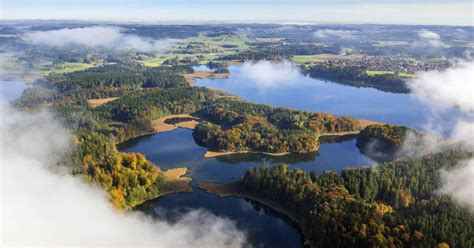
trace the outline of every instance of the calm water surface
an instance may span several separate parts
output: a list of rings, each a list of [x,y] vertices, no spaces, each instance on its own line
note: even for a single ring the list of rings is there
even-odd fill
[[[361,154],[355,145],[355,139],[349,138],[338,143],[322,144],[318,152],[300,155],[292,155],[277,157],[253,154],[232,155],[215,158],[203,158],[206,149],[197,145],[192,138],[192,130],[179,129],[168,132],[155,134],[131,140],[121,145],[123,151],[143,153],[152,161],[164,169],[186,166],[190,169],[188,175],[192,177],[193,192],[170,195],[143,204],[140,209],[154,217],[164,217],[171,220],[175,219],[183,213],[195,209],[204,209],[222,217],[234,220],[239,228],[246,232],[249,242],[256,247],[302,247],[301,236],[293,223],[282,216],[256,203],[235,197],[227,197],[223,198],[209,194],[197,188],[199,182],[227,183],[241,178],[247,169],[268,164],[285,163],[308,172],[330,170],[339,172],[346,167],[360,167],[375,163]],[[227,79],[201,79],[196,81],[195,85],[224,90],[250,101],[309,111],[330,112],[339,115],[349,115],[384,122],[399,124],[421,129],[429,116],[429,109],[410,94],[398,94],[388,93],[369,88],[358,88],[310,78],[300,75],[296,81],[269,87],[264,87],[246,78],[240,65],[230,66],[231,77]],[[202,66],[194,68],[198,70],[208,70]],[[445,115],[457,114],[449,111]]]
[[[28,87],[26,83],[23,81],[4,81],[0,80],[0,99],[8,101],[12,101],[19,98],[24,90]]]

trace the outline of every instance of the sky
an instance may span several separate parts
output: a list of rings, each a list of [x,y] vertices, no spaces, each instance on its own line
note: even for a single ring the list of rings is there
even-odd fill
[[[127,0],[0,0],[1,5],[0,20],[36,19],[55,20],[69,20],[153,22],[187,23],[198,22],[265,22],[288,23],[355,24],[373,23],[378,24],[415,24],[438,25],[473,25],[474,3],[470,0],[454,0],[450,1],[430,0],[333,0],[329,1],[317,0]]]

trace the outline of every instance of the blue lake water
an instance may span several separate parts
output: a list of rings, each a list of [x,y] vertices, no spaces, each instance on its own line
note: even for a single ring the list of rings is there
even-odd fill
[[[308,172],[313,171],[321,172],[327,170],[339,172],[346,167],[370,166],[374,162],[360,153],[353,138],[344,139],[337,143],[322,143],[319,152],[305,154],[276,157],[254,154],[231,155],[214,158],[203,158],[206,149],[197,145],[192,138],[192,130],[178,129],[172,131],[150,135],[131,140],[121,145],[121,150],[142,153],[164,170],[184,166],[190,169],[188,175],[193,178],[192,182],[193,192],[168,195],[144,204],[139,208],[152,216],[173,219],[192,209],[204,209],[222,217],[235,221],[240,229],[246,232],[250,244],[256,247],[302,247],[301,236],[294,224],[283,216],[254,202],[234,197],[223,198],[209,194],[197,188],[198,182],[209,182],[224,183],[233,181],[242,177],[247,169],[269,164],[285,163]],[[430,116],[429,108],[410,94],[397,94],[384,92],[369,88],[357,88],[311,78],[301,75],[292,82],[286,82],[270,87],[264,87],[258,83],[248,79],[243,73],[240,65],[229,66],[231,76],[226,79],[200,79],[195,81],[195,85],[223,90],[249,101],[308,111],[330,112],[339,115],[347,115],[379,121],[404,125],[420,129]],[[456,114],[456,111],[447,111],[446,116]],[[208,70],[205,66],[194,68],[198,70]]]
[[[24,81],[4,81],[0,80],[0,98],[1,100],[12,101],[20,97],[22,93],[28,86]]]
[[[239,96],[245,100],[282,107],[294,108],[300,110],[320,112],[329,112],[338,115],[348,115],[383,122],[408,126],[421,130],[424,126],[433,116],[429,107],[411,94],[388,93],[371,88],[359,88],[313,78],[300,74],[297,78],[287,82],[281,82],[273,84],[263,84],[249,79],[244,72],[241,65],[233,65],[228,68],[232,75],[225,79],[202,79],[196,80],[194,85],[223,90]],[[448,110],[435,121],[448,121],[450,116],[460,114],[457,110]]]

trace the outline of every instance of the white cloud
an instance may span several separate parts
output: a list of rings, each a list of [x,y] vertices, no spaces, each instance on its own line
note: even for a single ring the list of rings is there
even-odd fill
[[[334,38],[345,39],[352,38],[357,35],[358,31],[352,30],[329,29],[323,29],[315,32],[314,34],[316,38],[325,39]]]
[[[2,103],[0,109],[2,120],[0,124],[1,135],[0,152],[1,192],[0,247],[16,246],[75,246],[88,247],[92,246],[125,247],[149,246],[156,247],[241,247],[246,237],[237,230],[234,223],[229,220],[217,217],[205,211],[199,210],[190,211],[174,223],[160,220],[156,221],[138,212],[118,212],[107,202],[105,194],[102,190],[85,183],[79,178],[71,175],[60,169],[60,156],[66,154],[71,149],[72,137],[48,112],[20,112]]]
[[[441,47],[445,45],[442,41],[441,38],[441,36],[437,33],[428,30],[422,29],[424,30],[420,30],[418,33],[419,38],[422,38],[421,43],[427,43],[432,46],[437,47]]]
[[[300,75],[298,68],[293,64],[287,61],[275,63],[266,60],[262,60],[255,63],[250,61],[246,62],[242,65],[242,74],[251,81],[249,83],[255,84],[259,88],[273,88],[288,85],[293,85],[297,80]]]
[[[34,44],[61,47],[72,45],[77,45],[91,47],[100,47],[120,49],[134,49],[140,51],[157,51],[168,47],[172,42],[169,40],[156,40],[123,33],[121,28],[108,26],[92,26],[94,27],[74,28],[66,28],[57,30],[41,31],[37,31],[29,33],[26,36],[28,40]]]
[[[407,84],[413,93],[431,107],[432,115],[433,120],[429,121],[436,131],[441,130],[450,130],[449,136],[453,140],[461,144],[461,148],[472,151],[474,146],[474,61],[458,61],[454,66],[443,71],[434,71],[418,73],[416,78],[412,80]],[[447,170],[444,169],[440,171],[442,183],[438,193],[450,195],[455,200],[462,205],[467,207],[474,212],[474,159],[462,162],[454,168]],[[447,124],[438,118],[438,114],[449,108],[458,108],[463,114],[454,118],[453,123]],[[444,148],[442,144],[433,143],[434,139],[426,142],[426,151],[436,151]],[[405,143],[408,144],[410,139]]]
[[[416,78],[410,81],[408,85],[413,93],[428,103],[438,105],[435,107],[458,107],[462,110],[468,112],[474,112],[474,62],[459,62],[453,67],[449,68],[444,71],[431,71],[418,73]]]
[[[449,195],[456,201],[460,204],[467,207],[473,211],[474,211],[474,160],[470,160],[464,162],[455,169],[449,170],[441,170],[442,186],[438,193]]]

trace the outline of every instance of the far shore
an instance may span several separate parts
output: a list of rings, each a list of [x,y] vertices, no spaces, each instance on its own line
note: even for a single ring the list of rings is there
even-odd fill
[[[193,73],[185,74],[184,76],[186,80],[189,84],[192,84],[194,79],[201,79],[208,78],[212,79],[223,78],[228,78],[230,75],[230,73],[215,73],[214,71],[210,70],[208,71],[194,71]]]
[[[170,115],[159,118],[153,121],[153,126],[154,132],[158,133],[161,132],[165,132],[174,130],[178,128],[182,128],[193,129],[199,124],[201,120],[197,117],[192,116],[188,114],[178,114],[174,115]],[[166,123],[167,120],[173,119],[176,118],[184,118],[193,119],[189,121],[185,121],[172,124]]]
[[[114,100],[119,98],[117,97],[107,97],[109,98],[104,98],[90,99],[86,101],[93,107],[97,107]]]
[[[264,205],[286,216],[299,225],[301,224],[301,219],[294,213],[292,213],[286,209],[280,204],[272,200],[262,198],[254,195],[250,193],[244,192],[241,188],[241,182],[239,181],[226,184],[204,183],[199,183],[199,188],[203,189],[209,193],[217,195],[221,197],[238,197],[247,199],[255,201]]]
[[[250,153],[259,154],[263,154],[273,156],[282,156],[286,155],[291,154],[291,152],[273,153],[268,152],[250,151],[226,151],[222,152],[214,151],[210,151],[208,150],[203,156],[204,158],[208,158],[222,156],[234,154],[245,154]]]
[[[180,167],[178,168],[169,169],[163,172],[164,178],[165,176],[167,186],[165,188],[164,192],[161,193],[160,196],[180,192],[192,192],[192,188],[188,185],[192,180],[192,178],[184,176],[188,171],[188,167]]]

